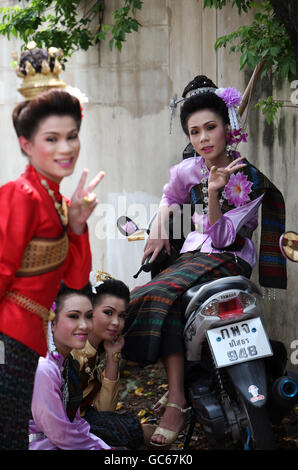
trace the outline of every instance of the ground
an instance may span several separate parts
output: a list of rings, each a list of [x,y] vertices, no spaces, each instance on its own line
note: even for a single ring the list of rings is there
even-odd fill
[[[119,412],[129,411],[139,416],[140,420],[146,423],[153,424],[158,424],[158,419],[151,410],[156,401],[167,391],[167,379],[163,367],[159,365],[149,366],[140,369],[137,364],[123,361],[121,365],[121,386],[118,406]],[[285,418],[281,424],[274,427],[274,433],[278,450],[298,450],[298,407],[296,407],[289,417]],[[210,443],[198,425],[197,424],[190,446],[190,450],[211,450],[218,449],[216,445]],[[182,432],[177,441],[170,449],[183,449],[184,432]],[[233,449],[232,443],[229,448]]]

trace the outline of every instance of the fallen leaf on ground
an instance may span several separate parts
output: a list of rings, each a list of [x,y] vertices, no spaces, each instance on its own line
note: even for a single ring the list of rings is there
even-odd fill
[[[162,384],[157,387],[160,389],[162,389],[160,388],[164,389],[168,388],[168,384]]]

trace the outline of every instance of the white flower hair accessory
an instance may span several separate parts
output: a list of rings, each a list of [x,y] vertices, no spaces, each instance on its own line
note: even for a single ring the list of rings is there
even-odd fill
[[[96,278],[96,272],[91,271],[89,277],[89,281],[92,287],[92,293],[96,294],[96,287],[97,287],[103,283],[103,281],[97,281]]]
[[[50,353],[54,353],[57,352],[56,346],[55,346],[53,338],[52,327],[52,321],[49,321],[48,324],[48,349]]]
[[[99,285],[103,284],[105,280],[110,279],[114,279],[109,274],[103,271],[95,271],[97,272],[91,271],[89,277],[89,281],[92,287],[92,293],[96,294],[97,293],[96,289]]]
[[[78,88],[67,85],[65,89],[64,90],[73,96],[75,96],[80,102],[82,106],[84,102],[85,103],[89,101],[87,95]]]

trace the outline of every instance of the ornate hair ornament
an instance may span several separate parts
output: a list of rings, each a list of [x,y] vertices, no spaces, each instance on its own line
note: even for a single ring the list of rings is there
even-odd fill
[[[99,270],[95,272],[93,271],[91,271],[89,277],[89,281],[92,287],[92,291],[95,295],[97,293],[96,289],[99,285],[103,284],[105,280],[109,279],[113,279],[114,278],[107,273],[108,272],[100,271]]]
[[[84,102],[88,102],[88,97],[79,89],[68,85],[62,80],[59,77],[62,70],[62,66],[59,60],[63,55],[63,51],[55,47],[50,47],[47,51],[44,48],[45,55],[41,62],[36,59],[37,64],[33,65],[29,60],[25,60],[25,64],[21,64],[22,54],[17,66],[16,67],[16,72],[19,77],[23,79],[22,85],[18,90],[24,97],[27,100],[31,100],[44,91],[54,88],[59,88],[78,98],[81,104],[81,109]],[[33,40],[27,44],[27,51],[31,51],[38,49],[36,44]],[[11,54],[15,61],[18,61],[18,54],[14,52]]]
[[[18,90],[24,97],[27,100],[31,100],[44,91],[54,88],[59,88],[64,90],[66,88],[67,84],[58,77],[62,70],[62,66],[59,61],[59,59],[63,54],[61,50],[51,46],[48,50],[48,59],[45,58],[39,63],[34,66],[29,60],[25,60],[25,64],[21,64],[22,55],[16,68],[16,72],[19,77],[23,79],[22,85]],[[27,44],[27,52],[32,51],[37,48],[37,44],[33,40]],[[15,60],[18,61],[18,54],[14,52],[12,55]]]
[[[57,309],[56,302],[54,301],[51,307],[50,312],[51,314],[50,319],[48,323],[48,338],[47,336],[48,344],[48,348],[49,352],[53,354],[53,355],[55,358],[58,354],[56,347],[54,343],[53,335],[52,330],[52,322],[54,319],[56,315],[56,313],[55,313]]]
[[[240,143],[241,141],[246,142],[247,134],[242,133],[241,126],[241,122],[240,117],[237,110],[242,100],[242,96],[240,92],[234,88],[230,87],[226,88],[203,87],[188,91],[184,98],[177,100],[175,98],[170,101],[171,115],[171,120],[178,103],[183,102],[188,99],[194,96],[207,93],[214,93],[222,99],[225,103],[228,109],[229,118],[230,124],[231,129],[227,136],[227,140],[229,145],[236,144]]]

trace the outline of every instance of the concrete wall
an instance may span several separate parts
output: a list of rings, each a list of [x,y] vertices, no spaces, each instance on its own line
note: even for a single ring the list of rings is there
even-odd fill
[[[150,279],[145,273],[136,281],[131,277],[137,270],[142,256],[143,242],[131,243],[119,235],[115,227],[115,219],[121,214],[136,215],[139,225],[146,224],[157,205],[167,178],[169,167],[181,160],[182,151],[187,141],[180,128],[178,113],[174,116],[172,134],[169,134],[170,114],[168,104],[173,95],[180,96],[185,85],[197,74],[206,74],[220,86],[233,86],[244,92],[251,73],[239,71],[239,58],[222,49],[216,54],[213,47],[216,38],[233,30],[239,25],[249,23],[250,15],[239,17],[237,11],[228,7],[220,11],[202,9],[202,0],[145,0],[142,11],[138,13],[138,18],[143,27],[136,33],[129,35],[121,53],[116,50],[110,51],[107,42],[74,55],[61,77],[72,86],[77,86],[89,96],[89,102],[85,107],[81,134],[82,150],[75,174],[62,182],[62,191],[69,196],[73,193],[83,167],[90,168],[90,178],[103,168],[107,174],[97,191],[100,202],[89,223],[93,257],[93,269],[103,269],[124,280],[132,287]],[[290,101],[291,89],[287,82],[274,92],[284,103],[277,128],[267,126],[262,115],[251,106],[247,118],[249,143],[242,147],[243,154],[275,183],[284,194],[287,208],[287,228],[298,231],[297,200],[297,107],[292,107]],[[9,66],[11,51],[19,49],[19,43],[0,38],[0,61],[1,81],[0,93],[1,141],[0,156],[1,162],[0,185],[16,177],[26,164],[20,153],[10,120],[11,112],[15,104],[22,99],[16,90],[20,81]],[[297,283],[298,264],[288,263],[289,287],[286,292],[277,291],[275,302],[264,301],[271,336],[285,341],[290,354],[292,341],[298,340],[297,321],[298,304]],[[271,82],[269,79],[256,87],[252,102],[271,93]],[[109,0],[103,22],[110,23],[112,11],[119,5],[119,0]],[[9,3],[0,1],[1,5]]]

